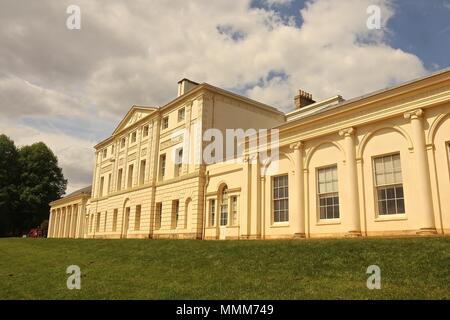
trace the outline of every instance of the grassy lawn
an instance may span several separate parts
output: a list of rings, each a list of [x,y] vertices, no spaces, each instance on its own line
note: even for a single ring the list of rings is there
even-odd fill
[[[425,238],[265,241],[112,240],[24,239],[0,239],[0,299],[450,299],[450,237],[423,237]],[[65,271],[68,265],[78,265],[82,271],[81,290],[68,290],[66,286],[67,275]],[[368,290],[366,286],[366,268],[374,264],[381,268],[381,290]]]

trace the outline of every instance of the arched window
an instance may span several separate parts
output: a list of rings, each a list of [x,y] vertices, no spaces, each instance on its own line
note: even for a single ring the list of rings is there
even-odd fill
[[[222,189],[220,203],[220,226],[226,226],[228,223],[228,191],[227,186],[224,186]]]

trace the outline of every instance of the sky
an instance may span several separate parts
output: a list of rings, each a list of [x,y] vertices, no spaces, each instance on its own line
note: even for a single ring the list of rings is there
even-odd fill
[[[0,131],[14,140],[18,146],[43,141],[55,152],[68,182],[67,193],[91,184],[94,155],[93,146],[109,136],[132,105],[162,106],[176,97],[177,81],[185,77],[200,83],[206,82],[262,102],[286,112],[293,109],[293,97],[300,88],[311,93],[316,101],[339,94],[348,99],[420,77],[450,66],[450,0],[235,0],[169,0],[135,0],[131,1],[105,0],[1,0],[0,5]],[[81,29],[67,29],[66,22],[70,15],[66,11],[69,4],[80,7]],[[371,4],[380,8],[380,29],[369,29],[366,22],[370,15],[366,10]]]

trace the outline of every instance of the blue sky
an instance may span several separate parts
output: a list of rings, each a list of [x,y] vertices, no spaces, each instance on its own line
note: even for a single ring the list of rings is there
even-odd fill
[[[450,0],[393,0],[392,3],[395,9],[395,15],[389,21],[387,25],[390,31],[387,41],[392,47],[401,49],[416,55],[424,62],[425,66],[428,70],[435,70],[450,67]],[[297,14],[305,5],[306,0],[295,0],[287,4],[271,6],[271,8],[286,16],[295,16],[296,25],[301,26],[302,22],[301,16]],[[266,8],[270,7],[265,0],[252,0],[252,6],[259,8]]]

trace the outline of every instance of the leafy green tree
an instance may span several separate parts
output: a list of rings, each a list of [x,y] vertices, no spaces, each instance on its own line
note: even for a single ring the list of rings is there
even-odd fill
[[[42,141],[28,146],[21,147],[19,150],[19,165],[20,175],[19,184],[20,214],[16,216],[21,220],[19,232],[26,232],[29,228],[39,226],[49,215],[49,203],[61,197],[64,193],[67,185],[67,181],[64,177],[61,169],[58,165],[57,158],[54,154]]]
[[[3,134],[0,137],[0,236],[11,235],[14,233],[14,216],[17,212],[18,206],[18,189],[17,183],[19,179],[18,162],[18,151],[13,141]]]

